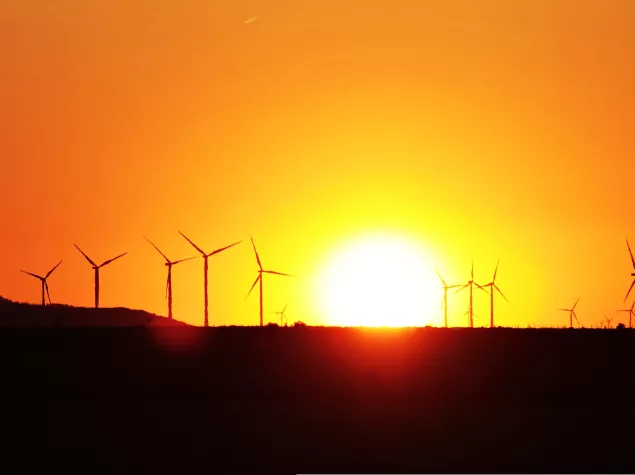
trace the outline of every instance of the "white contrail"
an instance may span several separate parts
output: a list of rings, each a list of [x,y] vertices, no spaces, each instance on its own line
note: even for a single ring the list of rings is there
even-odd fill
[[[251,18],[245,21],[244,24],[247,24],[252,22],[258,19],[260,17],[258,16]]]

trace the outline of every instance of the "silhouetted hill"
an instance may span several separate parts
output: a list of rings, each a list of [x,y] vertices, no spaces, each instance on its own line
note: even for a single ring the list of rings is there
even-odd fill
[[[188,326],[184,323],[176,320],[170,320],[165,317],[155,315],[145,311],[118,307],[114,308],[99,308],[99,309],[56,304],[44,306],[32,304],[16,302],[0,297],[0,327],[25,327],[29,328],[38,327],[133,327],[148,326],[152,327],[161,326]]]
[[[3,462],[19,448],[36,450],[39,456],[19,463],[44,460],[47,468],[62,467],[67,474],[74,463],[82,474],[97,467],[124,467],[131,473],[525,473],[634,473],[635,459],[631,456],[635,393],[635,332],[628,330],[409,329],[391,330],[316,327],[284,328],[231,327],[211,328],[0,329],[0,372],[2,379],[3,432],[8,435]]]

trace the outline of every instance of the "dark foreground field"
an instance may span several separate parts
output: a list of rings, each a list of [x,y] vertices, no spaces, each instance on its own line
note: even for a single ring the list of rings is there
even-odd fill
[[[635,468],[634,456],[635,332],[628,330],[416,329],[385,331],[309,327],[305,328],[139,328],[81,329],[77,328],[7,329],[0,331],[2,465],[18,463],[26,471],[35,464],[53,473],[94,473],[96,466],[118,473],[274,473],[568,472],[631,471]]]

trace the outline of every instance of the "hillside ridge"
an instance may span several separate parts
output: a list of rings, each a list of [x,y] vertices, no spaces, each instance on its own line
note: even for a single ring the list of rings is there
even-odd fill
[[[23,328],[42,327],[153,327],[160,326],[177,327],[190,326],[185,323],[177,320],[173,320],[142,310],[119,307],[93,308],[87,307],[80,307],[63,304],[53,304],[44,306],[37,304],[18,302],[0,296],[0,327],[19,327]]]

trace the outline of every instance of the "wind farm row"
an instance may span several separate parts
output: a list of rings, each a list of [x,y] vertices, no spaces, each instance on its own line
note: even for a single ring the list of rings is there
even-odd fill
[[[473,329],[475,315],[473,310],[474,292],[474,287],[488,294],[490,302],[490,328],[495,327],[494,296],[496,291],[508,302],[507,298],[496,283],[496,278],[500,261],[497,262],[491,282],[483,284],[477,283],[474,278],[474,262],[472,258],[470,278],[465,284],[458,284],[448,285],[437,269],[443,290],[444,327],[449,327],[448,316],[448,290],[457,289],[453,293],[458,293],[469,288],[469,305],[467,310],[463,315],[468,317],[468,326]],[[204,310],[203,327],[209,327],[209,292],[208,288],[209,258],[243,242],[238,241],[208,253],[180,231],[177,232],[203,257]],[[252,237],[250,237],[258,268],[256,278],[247,294],[246,300],[258,283],[259,287],[259,326],[264,326],[264,297],[263,286],[264,274],[271,274],[292,277],[292,275],[264,268]],[[173,319],[172,274],[172,266],[197,258],[194,256],[172,261],[162,252],[156,244],[145,237],[143,238],[164,258],[167,269],[166,292],[168,311],[168,319]],[[129,253],[125,252],[105,261],[98,265],[78,246],[74,244],[76,248],[93,268],[94,272],[94,307],[99,309],[100,285],[100,269]],[[46,296],[52,304],[47,280],[60,265],[61,259],[47,274],[43,276],[27,271],[21,271],[41,281],[41,304],[46,306]],[[580,299],[579,297],[571,308],[560,308],[556,310],[569,312],[569,327],[573,328],[574,319],[581,328],[575,309]],[[624,299],[625,303],[635,285],[635,259],[627,239],[626,241],[633,268],[631,275],[633,279]],[[629,309],[618,309],[617,312],[629,312],[629,328],[632,328],[632,318],[635,314],[635,300]],[[281,325],[287,319],[285,306],[282,311],[271,312],[280,315]],[[609,326],[612,319],[607,319]]]
[[[203,259],[204,287],[204,326],[209,327],[208,272],[209,270],[208,259],[217,254],[241,243],[242,240],[207,253],[179,230],[180,235],[200,253]],[[259,284],[259,308],[260,326],[264,326],[263,274],[273,274],[290,277],[291,275],[272,270],[264,269],[255,245],[253,238],[251,240],[258,267],[258,274],[246,297],[250,295],[256,285]],[[194,256],[172,261],[148,238],[144,237],[147,242],[152,245],[165,260],[164,264],[167,268],[166,295],[168,306],[168,318],[173,320],[172,275],[172,267],[177,264],[194,259]],[[94,271],[94,307],[99,309],[100,285],[100,269],[129,253],[125,252],[103,262],[99,265],[92,259],[78,246],[74,244],[75,248],[79,251],[92,267]],[[41,281],[41,305],[45,306],[47,296],[50,305],[52,302],[50,296],[49,286],[47,280],[63,261],[61,259],[45,276],[22,270],[21,271]],[[286,320],[285,307],[281,312],[277,312],[281,317],[281,321]]]
[[[472,259],[472,264],[470,278],[466,284],[458,284],[448,285],[437,269],[437,273],[442,283],[443,292],[444,326],[448,328],[448,290],[461,287],[453,293],[457,293],[469,287],[469,306],[464,315],[468,315],[468,327],[474,328],[473,295],[473,286],[489,294],[490,300],[490,328],[495,327],[494,314],[494,296],[496,290],[507,302],[508,300],[495,282],[500,261],[497,262],[491,282],[484,284],[479,284],[474,281],[474,263]],[[624,299],[624,303],[628,298],[631,291],[635,285],[635,259],[627,239],[626,241],[633,268],[631,275],[633,279]],[[580,299],[579,297],[572,308],[559,308],[558,311],[564,311],[569,312],[569,327],[573,328],[573,319],[581,326],[576,314],[575,309]],[[635,316],[635,300],[629,309],[618,309],[617,312],[629,312],[629,322],[628,327],[632,329],[632,317]],[[609,324],[612,319],[607,319]],[[489,291],[485,289],[489,287]]]
[[[471,278],[465,285],[459,284],[451,285],[447,285],[441,275],[437,270],[438,275],[441,280],[444,293],[443,301],[444,313],[444,326],[448,328],[448,312],[447,291],[453,288],[462,287],[454,293],[457,293],[469,287],[469,306],[464,315],[468,315],[468,326],[474,328],[473,298],[473,285],[487,293],[486,287],[490,287],[490,327],[494,327],[494,290],[498,291],[503,298],[507,301],[507,299],[500,289],[495,283],[499,262],[497,262],[493,277],[491,282],[483,285],[477,284],[474,280],[474,264],[472,259]]]

